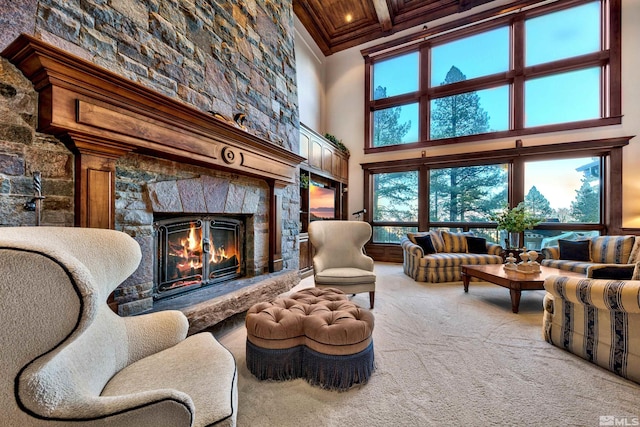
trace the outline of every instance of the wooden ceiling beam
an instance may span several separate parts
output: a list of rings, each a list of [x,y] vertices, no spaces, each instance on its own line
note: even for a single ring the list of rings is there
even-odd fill
[[[372,0],[378,19],[383,31],[387,32],[392,29],[392,23],[389,9],[386,0]]]

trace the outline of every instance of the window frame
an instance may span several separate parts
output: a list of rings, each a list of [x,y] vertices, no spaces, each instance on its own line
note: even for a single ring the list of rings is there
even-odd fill
[[[401,37],[394,46],[387,43],[361,52],[365,61],[365,133],[364,154],[392,151],[405,150],[526,135],[588,128],[621,124],[621,0],[599,0],[601,9],[601,51],[525,67],[525,20],[542,15],[567,9],[583,4],[585,0],[568,0],[523,10],[504,16],[501,10],[491,10],[486,21],[479,24],[464,26],[475,19],[479,20],[485,16],[481,14],[432,29],[417,41]],[[600,118],[528,127],[524,127],[524,88],[526,80],[577,70],[585,69],[591,67],[601,68],[600,97]],[[510,70],[442,86],[429,87],[430,51],[433,47],[503,26],[509,26],[511,30]],[[505,85],[510,87],[509,130],[432,140],[429,139],[430,100],[472,91],[492,88]],[[419,90],[373,101],[373,68],[376,62],[414,51],[419,52]],[[414,102],[419,102],[419,141],[408,143],[377,147],[373,147],[373,111]],[[513,9],[519,4],[527,5],[533,2],[515,2]]]
[[[566,223],[546,222],[540,224],[533,229],[558,230],[597,231],[601,234],[618,234],[622,228],[622,202],[621,198],[622,178],[622,148],[627,145],[632,137],[613,138],[554,144],[550,146],[541,146],[525,147],[518,141],[515,148],[476,153],[469,153],[423,158],[362,164],[364,175],[364,207],[372,213],[373,189],[373,176],[378,173],[418,171],[418,222],[403,222],[373,221],[367,212],[364,219],[374,227],[392,226],[397,227],[416,227],[420,231],[441,228],[459,229],[465,231],[474,228],[496,229],[496,222],[432,222],[429,218],[429,172],[431,168],[458,167],[504,163],[509,164],[508,179],[508,198],[509,206],[513,207],[525,199],[524,179],[526,162],[534,160],[552,160],[577,157],[600,157],[603,170],[601,174],[600,219],[599,223]],[[369,245],[393,245],[390,243],[377,243],[373,242]]]

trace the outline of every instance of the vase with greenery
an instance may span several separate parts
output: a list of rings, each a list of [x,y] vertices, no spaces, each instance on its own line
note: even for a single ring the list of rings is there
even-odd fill
[[[490,220],[497,222],[497,230],[503,230],[508,233],[508,237],[505,241],[506,247],[515,249],[520,247],[519,241],[521,233],[526,229],[531,229],[540,223],[542,219],[537,217],[528,210],[522,201],[516,207],[512,208],[506,207],[497,213],[489,216]]]

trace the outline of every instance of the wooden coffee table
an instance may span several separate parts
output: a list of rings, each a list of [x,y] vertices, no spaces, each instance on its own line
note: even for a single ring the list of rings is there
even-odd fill
[[[504,287],[509,289],[510,293],[513,313],[518,313],[521,294],[522,290],[544,290],[543,282],[549,275],[559,275],[573,277],[586,277],[584,274],[572,272],[550,267],[540,266],[541,270],[539,273],[529,274],[504,269],[503,264],[491,264],[489,265],[465,265],[461,266],[462,277],[465,292],[468,292],[470,278],[473,277]]]

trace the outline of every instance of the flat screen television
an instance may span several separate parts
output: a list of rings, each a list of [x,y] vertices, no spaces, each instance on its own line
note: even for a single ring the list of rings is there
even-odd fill
[[[336,188],[329,188],[311,183],[309,189],[310,221],[321,220],[336,219],[335,210]]]

